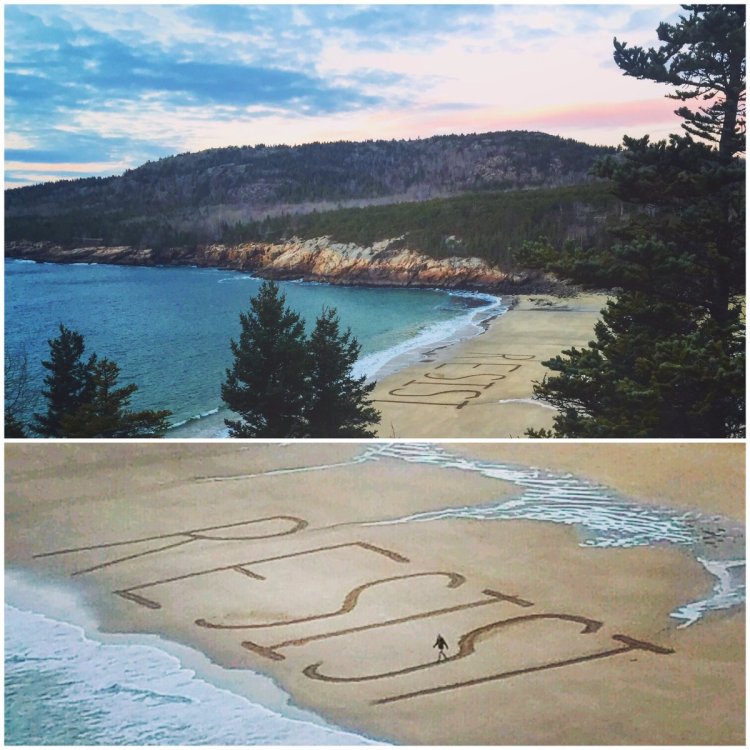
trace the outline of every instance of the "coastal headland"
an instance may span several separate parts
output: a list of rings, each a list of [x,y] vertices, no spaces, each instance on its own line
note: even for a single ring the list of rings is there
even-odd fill
[[[490,290],[518,286],[521,279],[480,259],[455,257],[436,259],[402,246],[394,247],[394,240],[384,240],[365,247],[350,243],[337,243],[326,237],[304,240],[294,239],[279,243],[246,243],[235,245],[210,244],[186,248],[179,247],[162,249],[87,245],[75,247],[62,246],[51,242],[6,242],[6,257],[44,262],[67,263],[102,263],[120,265],[163,266],[193,266],[234,270],[254,273],[264,278],[280,280],[303,280],[348,285],[432,287]],[[538,283],[541,290],[555,285],[547,281]],[[527,284],[520,284],[521,289],[529,288]]]
[[[717,580],[680,543],[614,547],[583,545],[579,526],[523,519],[496,521],[453,517],[429,522],[393,521],[445,508],[517,503],[520,491],[508,467],[537,467],[553,476],[579,478],[585,498],[604,484],[616,502],[613,520],[632,507],[638,524],[658,511],[680,530],[688,518],[706,519],[739,535],[744,521],[744,446],[736,444],[505,444],[421,446],[417,444],[220,444],[10,444],[6,446],[6,570],[29,572],[49,583],[75,587],[96,614],[104,632],[154,633],[201,650],[217,664],[237,671],[236,691],[244,668],[272,676],[301,705],[347,728],[375,738],[410,744],[744,744],[744,607],[710,610],[686,628],[672,614],[685,604],[709,597]],[[436,634],[448,640],[448,660],[437,663]]]

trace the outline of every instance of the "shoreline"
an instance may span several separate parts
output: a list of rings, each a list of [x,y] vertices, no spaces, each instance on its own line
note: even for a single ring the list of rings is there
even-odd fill
[[[548,295],[495,296],[486,292],[458,290],[433,286],[425,288],[484,301],[485,306],[463,311],[451,320],[427,325],[411,338],[382,351],[363,355],[353,368],[355,377],[366,374],[378,384],[369,399],[382,416],[376,435],[383,438],[523,438],[527,429],[551,429],[556,412],[554,407],[533,398],[533,386],[549,373],[541,363],[573,346],[586,346],[593,337],[593,329],[608,298],[604,293],[581,293],[568,297],[552,297]],[[227,436],[222,405],[211,402],[177,423],[167,434],[176,439],[201,439]]]
[[[301,707],[348,731],[408,744],[741,744],[744,733],[744,607],[709,613],[684,630],[669,624],[669,613],[682,603],[702,597],[712,584],[710,573],[677,546],[607,548],[583,546],[574,527],[535,520],[480,521],[463,519],[372,526],[372,522],[454,506],[517,503],[518,492],[507,480],[382,455],[377,461],[357,461],[362,444],[293,444],[286,447],[225,445],[95,446],[7,445],[6,567],[33,570],[44,579],[73,581],[94,607],[105,631],[160,634],[198,650],[229,671],[248,669],[268,675]],[[565,445],[550,454],[545,444],[446,445],[452,454],[574,473],[644,501],[742,518],[743,445]],[[541,611],[543,617],[574,616],[602,624],[596,634],[582,637],[576,628],[543,620],[477,641],[477,652],[433,670],[435,630],[444,634],[454,657],[458,636],[503,618],[527,618]],[[499,670],[515,670],[612,648],[619,634],[654,647],[555,670],[431,694],[447,680],[461,682]],[[341,685],[312,675],[353,677],[398,669],[425,662],[413,675],[362,678]],[[386,627],[367,623],[433,609],[446,613]],[[190,543],[171,552],[169,541],[120,544],[125,540],[166,534]],[[330,616],[352,590],[370,580],[352,609]],[[38,558],[34,554],[94,544],[119,546]],[[265,623],[237,630],[197,625],[198,621],[240,623]],[[416,690],[421,697],[378,705],[378,700]],[[685,464],[692,471],[683,488],[672,485]],[[179,529],[204,529],[191,543]],[[302,484],[289,466],[307,467]],[[496,602],[486,598],[489,590],[511,598]],[[207,529],[240,523],[232,533]],[[158,609],[138,605],[138,598],[158,603]],[[304,519],[307,526],[295,532],[293,518]],[[112,593],[124,590],[137,596],[129,599]],[[640,469],[635,476],[625,471],[632,463]],[[263,654],[275,648],[281,660]]]
[[[353,377],[367,376],[367,383],[391,376],[397,377],[399,373],[413,366],[422,358],[427,347],[432,351],[466,344],[486,334],[492,324],[504,315],[512,308],[515,297],[494,296],[488,293],[424,288],[417,291],[437,291],[446,293],[451,296],[463,296],[484,300],[486,305],[471,308],[451,320],[429,324],[413,336],[387,349],[363,355],[352,368]],[[181,439],[225,438],[229,435],[223,420],[232,414],[226,407],[220,405],[170,427],[166,437]],[[300,282],[322,284],[325,282]]]
[[[485,334],[489,326],[506,313],[515,298],[495,295],[484,291],[456,289],[424,285],[414,287],[393,285],[389,287],[400,291],[435,292],[454,298],[465,300],[451,318],[425,324],[409,337],[384,349],[362,354],[354,366],[352,373],[354,377],[367,376],[369,382],[393,375],[410,367],[420,360],[425,350],[460,345]],[[227,437],[223,419],[231,414],[222,403],[211,402],[203,405],[192,415],[180,418],[169,430],[167,436],[176,439],[198,439]],[[8,258],[6,262],[43,264],[48,261]],[[235,273],[260,281],[261,277],[236,269],[226,269],[228,273]],[[320,286],[336,286],[323,281],[284,282]],[[384,288],[358,284],[352,288],[359,287],[363,289]],[[216,271],[222,269],[211,269],[192,266],[199,271]],[[48,262],[52,265],[82,265],[77,263],[60,264]]]
[[[370,399],[382,416],[376,437],[388,439],[522,438],[527,428],[552,428],[555,407],[533,398],[533,385],[549,373],[541,362],[573,346],[586,346],[593,336],[593,328],[609,297],[602,293],[580,293],[570,297],[552,297],[548,295],[498,296],[486,306],[455,319],[447,329],[444,323],[434,325],[389,350],[366,355],[354,366],[355,377],[366,373],[364,363],[369,357],[383,360],[369,377],[377,382]],[[212,426],[197,433],[173,436],[203,438],[227,437],[222,427]],[[208,417],[223,422],[224,411],[220,407],[175,429],[182,432]],[[487,299],[493,295],[476,292],[458,292]]]
[[[205,654],[187,645],[172,641],[163,633],[150,633],[117,632],[103,630],[93,610],[83,598],[80,591],[63,582],[38,579],[28,570],[5,570],[5,604],[23,614],[30,614],[80,631],[85,639],[102,645],[119,647],[126,651],[130,647],[143,647],[155,651],[158,662],[174,658],[179,664],[179,670],[186,673],[190,682],[205,683],[217,691],[229,693],[249,703],[252,708],[259,707],[284,721],[300,724],[298,732],[302,736],[309,725],[325,736],[317,738],[328,744],[382,744],[381,740],[354,733],[330,723],[321,716],[296,706],[291,695],[283,690],[272,677],[250,670],[229,670],[214,662]],[[298,744],[320,744],[304,740]]]
[[[213,244],[158,249],[127,246],[90,246],[65,248],[50,241],[30,242],[17,240],[5,244],[5,260],[72,265],[103,265],[163,268],[190,267],[249,273],[268,280],[380,288],[435,288],[485,293],[496,295],[522,292],[545,293],[563,286],[558,281],[515,279],[510,272],[502,271],[481,258],[453,256],[441,259],[407,248],[394,254],[384,253],[392,240],[377,241],[368,246],[336,242],[328,236],[303,240],[295,238],[279,243],[247,242],[234,245]]]
[[[367,383],[401,371],[419,361],[424,347],[441,348],[460,344],[480,336],[487,331],[492,321],[503,315],[509,310],[508,297],[476,291],[457,290],[437,288],[430,290],[425,288],[424,291],[436,291],[446,293],[452,297],[468,298],[477,301],[481,300],[486,304],[470,306],[465,313],[456,316],[453,320],[430,324],[422,329],[411,338],[385,350],[365,355],[351,368],[353,377],[367,376]]]
[[[352,369],[352,376],[356,378],[365,375],[368,382],[391,376],[395,376],[419,362],[428,346],[431,351],[462,345],[486,334],[492,324],[508,312],[513,306],[515,297],[497,296],[488,293],[424,287],[415,291],[436,291],[446,293],[450,296],[460,296],[485,301],[486,305],[473,307],[449,321],[443,321],[427,325],[410,338],[381,351],[372,352],[361,356]],[[232,414],[225,406],[219,405],[170,427],[166,436],[180,439],[227,438],[228,433],[223,420]],[[299,282],[306,283],[325,284],[325,282]]]
[[[548,404],[534,399],[533,385],[550,373],[541,363],[574,346],[586,346],[594,336],[593,329],[609,296],[602,293],[581,293],[571,297],[552,297],[548,295],[530,295],[514,296],[505,312],[487,322],[486,330],[471,339],[424,351],[422,361],[380,379],[370,398],[382,415],[378,438],[522,438],[527,429],[551,428],[556,410]]]

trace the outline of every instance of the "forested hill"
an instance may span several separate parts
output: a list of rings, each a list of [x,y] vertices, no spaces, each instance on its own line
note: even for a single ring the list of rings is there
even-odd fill
[[[118,177],[81,179],[13,189],[5,192],[6,232],[7,239],[44,239],[65,242],[81,236],[102,238],[106,243],[159,244],[215,241],[229,226],[285,213],[307,213],[341,207],[418,201],[476,191],[491,191],[574,185],[589,181],[588,173],[594,161],[613,150],[536,132],[508,131],[483,134],[439,136],[417,140],[316,143],[293,147],[283,146],[232,147],[179,155],[149,162]]]

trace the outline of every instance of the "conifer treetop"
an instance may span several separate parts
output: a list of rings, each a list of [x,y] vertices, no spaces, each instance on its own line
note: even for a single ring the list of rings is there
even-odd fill
[[[744,5],[682,5],[689,15],[682,15],[676,24],[660,23],[656,34],[663,44],[657,48],[628,47],[626,43],[614,39],[614,59],[625,75],[671,85],[677,88],[666,97],[683,101],[698,98],[707,104],[696,109],[681,107],[675,112],[685,120],[683,127],[689,134],[718,145],[720,154],[727,159],[744,149],[745,121],[745,87],[746,65],[745,54],[746,10]]]

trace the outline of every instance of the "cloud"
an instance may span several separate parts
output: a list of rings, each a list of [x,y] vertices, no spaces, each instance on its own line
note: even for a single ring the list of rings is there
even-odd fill
[[[185,150],[255,143],[300,143],[315,140],[415,137],[450,132],[473,132],[527,126],[577,137],[587,133],[603,142],[616,143],[629,126],[667,127],[662,87],[623,77],[612,61],[612,36],[654,45],[656,23],[676,18],[678,6],[578,5],[106,5],[75,5],[5,5],[5,73],[6,159],[50,166],[49,175],[61,164],[100,165],[136,165],[150,159]],[[24,179],[41,170],[28,167]]]
[[[129,117],[131,128],[116,135],[109,135],[105,132],[83,127],[77,127],[74,123],[75,115],[68,115],[67,122],[42,132],[37,128],[31,136],[16,132],[6,133],[5,160],[28,163],[48,163],[53,170],[54,164],[69,163],[121,163],[128,167],[133,167],[147,160],[169,155],[174,152],[174,143],[163,144],[152,138],[141,140],[133,137],[134,130],[132,126],[133,116]]]
[[[196,5],[187,7],[185,11],[186,16],[196,21],[212,31],[219,32],[236,32],[254,23],[255,15],[251,7],[239,5]],[[286,8],[281,12],[286,14]]]
[[[28,172],[45,172],[53,170],[66,174],[97,173],[108,171],[114,172],[120,170],[126,169],[129,164],[122,162],[71,162],[69,163],[59,162],[42,163],[6,160],[5,165],[6,169],[13,171],[18,170],[24,170]]]
[[[14,160],[6,150],[5,173],[5,187],[8,188],[61,180],[95,176],[105,177],[122,173],[125,169],[135,166],[127,161],[99,162],[64,162],[56,161],[48,162],[28,160]]]
[[[487,22],[493,15],[492,5],[392,5],[342,6],[308,6],[305,10],[308,17],[325,32],[339,34],[343,44],[353,49],[397,49],[426,44],[452,34],[476,34],[485,32]]]
[[[20,74],[13,72],[13,66],[9,64],[6,66],[5,83],[5,96],[15,102],[24,102],[24,104],[36,106],[37,102],[44,102],[46,106],[52,103],[66,100],[66,85],[41,75],[24,73]]]
[[[6,189],[10,189],[18,187],[22,187],[51,182],[55,182],[71,178],[68,176],[57,172],[45,174],[30,172],[18,172],[16,173],[10,172],[5,174],[4,185]]]
[[[634,101],[618,103],[579,103],[575,105],[519,117],[516,122],[526,124],[537,123],[539,127],[564,127],[572,125],[578,128],[587,128],[598,129],[604,126],[627,128],[633,126],[675,123],[674,102],[666,99],[650,100]]]
[[[39,73],[20,75],[13,69],[31,64],[30,55],[16,55],[17,62],[10,61],[6,75],[6,93],[14,102],[40,100],[70,107],[86,105],[95,106],[100,102],[125,97],[136,97],[151,93],[169,94],[173,104],[232,104],[239,107],[246,105],[292,103],[309,111],[328,111],[370,106],[377,103],[376,97],[362,95],[355,90],[333,85],[321,78],[306,72],[232,61],[219,62],[189,59],[178,53],[129,46],[107,35],[89,28],[76,30],[67,24],[58,24],[56,34],[50,35],[50,26],[29,14],[22,20],[14,13],[15,22],[23,21],[25,28],[35,30],[46,39],[56,38],[56,44],[36,49],[32,57]],[[56,78],[50,78],[50,71],[55,71]]]
[[[9,132],[5,134],[5,139],[6,159],[9,150],[15,150],[19,152],[24,152],[36,147],[36,142],[33,138],[16,133]]]

